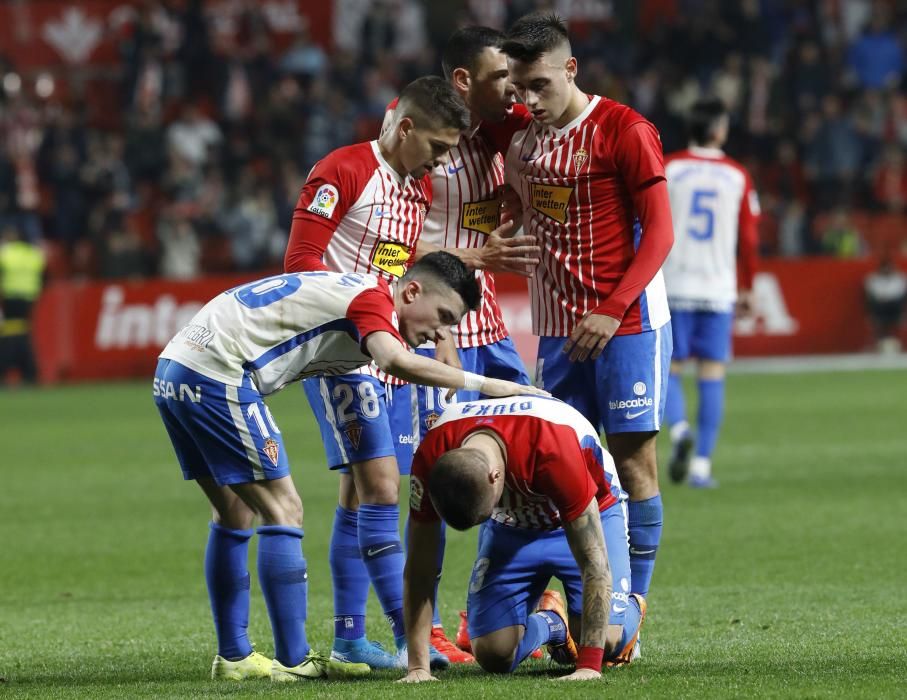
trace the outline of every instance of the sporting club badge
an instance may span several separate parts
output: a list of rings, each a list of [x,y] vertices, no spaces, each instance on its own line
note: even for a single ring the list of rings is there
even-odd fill
[[[425,420],[425,424],[427,429],[431,429],[440,417],[440,415],[434,412],[432,412],[426,416]]]
[[[355,450],[359,448],[362,431],[362,426],[355,421],[344,427],[344,432]]]
[[[274,466],[278,465],[279,453],[279,445],[273,438],[267,438],[264,443],[263,450]]]
[[[579,172],[587,160],[588,158],[588,153],[585,148],[581,147],[573,154],[573,159],[575,167],[576,172]]]

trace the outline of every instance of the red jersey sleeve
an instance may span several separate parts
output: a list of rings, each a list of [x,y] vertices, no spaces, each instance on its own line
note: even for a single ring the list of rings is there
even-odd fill
[[[637,299],[659,271],[672,247],[674,239],[669,197],[666,180],[662,179],[633,192],[633,203],[642,231],[640,242],[633,259],[617,286],[609,297],[593,311],[597,313],[607,315],[617,319],[622,319],[630,305]]]
[[[586,462],[586,457],[577,442],[576,435],[572,428],[551,423],[547,428],[554,433],[553,440],[550,444],[558,445],[557,451],[546,451],[539,455],[535,466],[534,490],[547,496],[556,506],[564,523],[573,521],[583,513],[591,500],[595,497],[598,488],[589,472]]]
[[[761,212],[757,194],[750,177],[747,172],[745,192],[741,202],[738,225],[738,287],[743,290],[751,290],[758,260],[758,222]]]
[[[358,331],[362,350],[367,353],[365,341],[370,334],[379,331],[387,332],[397,338],[402,345],[407,346],[399,331],[397,317],[390,288],[384,279],[379,279],[377,286],[366,290],[357,295],[350,303],[347,309],[346,317],[353,322]]]
[[[614,159],[621,176],[631,195],[654,180],[665,179],[662,143],[657,131],[653,125],[646,121],[636,121],[622,131],[614,142]]]
[[[334,151],[316,164],[310,173],[297,201],[294,213],[284,264],[285,272],[301,272],[327,269],[323,262],[323,254],[333,234],[346,212],[359,196],[364,185],[358,169],[349,166],[354,160],[345,148]]]
[[[479,128],[479,132],[495,152],[499,152],[505,156],[515,133],[527,127],[532,121],[531,116],[522,104],[515,104],[510,112],[503,121],[494,123],[483,121]]]
[[[441,444],[441,429],[428,432],[425,438],[420,444],[414,456],[411,468],[409,508],[410,506],[410,517],[418,522],[428,523],[437,522],[440,518],[434,508],[429,493],[428,487],[431,470],[437,459],[443,451]]]

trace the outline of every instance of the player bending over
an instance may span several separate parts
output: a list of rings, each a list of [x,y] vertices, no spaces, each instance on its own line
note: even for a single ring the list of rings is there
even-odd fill
[[[478,663],[487,671],[507,674],[543,643],[557,662],[577,665],[568,680],[598,679],[604,660],[609,666],[629,662],[646,612],[645,598],[630,591],[630,568],[622,490],[611,457],[603,450],[594,427],[570,406],[550,398],[510,398],[469,402],[449,407],[419,447],[413,462],[410,499],[411,539],[404,577],[404,608],[410,653],[407,682],[431,681],[427,652],[434,594],[433,579],[440,520],[461,531],[482,524],[479,551],[470,582],[468,598],[469,637]],[[552,575],[562,581],[568,598],[566,607],[558,592],[544,590]],[[537,612],[530,612],[541,597]]]
[[[473,387],[494,395],[525,394],[535,390],[502,380],[489,380],[411,353],[407,348],[453,324],[478,303],[478,288],[474,276],[454,257],[441,252],[424,258],[392,285],[370,275],[319,272],[273,276],[226,291],[205,305],[161,352],[153,384],[154,398],[186,478],[196,480],[211,504],[213,512],[204,568],[219,646],[211,677],[236,680],[269,676],[280,681],[305,678],[359,676],[369,672],[368,665],[333,661],[311,650],[306,638],[307,572],[302,550],[302,502],[289,474],[288,460],[280,433],[262,398],[303,377],[341,374],[355,370],[371,359],[383,370],[410,381],[454,388]],[[275,654],[273,661],[252,650],[247,634],[250,601],[247,553],[254,517],[259,516],[258,573],[274,636]]]

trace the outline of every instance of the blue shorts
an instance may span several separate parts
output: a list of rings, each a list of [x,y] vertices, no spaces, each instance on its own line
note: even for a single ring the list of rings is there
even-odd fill
[[[659,329],[637,334],[613,336],[597,360],[573,362],[561,351],[568,338],[544,336],[539,339],[538,360],[536,371],[536,384],[579,411],[594,426],[602,428],[605,433],[648,432],[659,430],[663,419],[667,382],[672,351],[671,323]]]
[[[671,310],[673,342],[673,360],[685,360],[691,357],[722,362],[729,362],[731,354],[731,344],[734,314],[730,312],[700,311],[691,310]]]
[[[478,347],[457,349],[463,370],[489,377],[527,385],[532,383],[521,359],[509,335],[497,342]],[[420,436],[420,440],[451,402],[445,398],[448,390],[444,388],[418,386],[416,392],[416,402],[413,408],[418,411]],[[479,392],[459,389],[453,402],[465,402],[477,400],[480,396]],[[435,348],[423,348],[415,350],[419,355],[434,358]]]
[[[408,386],[396,387],[390,386],[369,375],[347,375],[306,379],[302,383],[320,430],[329,468],[346,471],[348,465],[382,457],[395,456],[402,473],[408,474],[412,460],[414,436],[414,422]]]
[[[479,541],[479,550],[470,581],[467,601],[469,637],[473,639],[507,627],[525,624],[552,577],[561,580],[567,597],[568,612],[573,615],[582,615],[582,583],[580,570],[569,547],[564,530],[542,531],[508,526],[489,520],[483,526]],[[631,584],[626,517],[623,503],[617,503],[602,513],[602,522],[613,584],[609,623],[622,625]]]
[[[186,480],[210,477],[220,486],[281,478],[289,475],[289,463],[279,430],[261,396],[248,379],[242,387],[235,387],[204,376],[172,360],[160,359],[157,366],[153,386],[154,400],[171,440]]]

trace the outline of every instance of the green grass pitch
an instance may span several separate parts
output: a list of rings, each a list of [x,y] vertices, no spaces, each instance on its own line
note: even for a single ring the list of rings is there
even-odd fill
[[[245,696],[494,698],[515,697],[906,697],[907,688],[907,372],[731,376],[724,432],[715,459],[720,490],[698,493],[663,482],[667,522],[652,589],[641,663],[606,674],[600,685],[553,685],[547,663],[526,664],[512,677],[492,677],[472,668],[443,672],[441,683],[411,687],[394,686],[391,672],[354,683],[277,687],[266,681],[236,685],[216,684],[207,679],[215,645],[201,568],[208,516],[200,490],[182,481],[168,441],[151,402],[150,383],[10,391],[0,394],[3,480],[0,505],[0,697],[198,697]],[[324,469],[317,433],[302,391],[293,386],[269,402],[284,435],[305,507],[305,551],[309,566],[309,638],[318,649],[328,650],[333,630],[327,546],[336,495],[336,478]],[[474,553],[474,535],[451,535],[441,596],[443,617],[452,633]],[[252,636],[261,652],[273,650],[266,614],[253,576]],[[372,599],[369,635],[390,644],[389,630]],[[666,436],[661,436],[662,465],[667,457]]]

